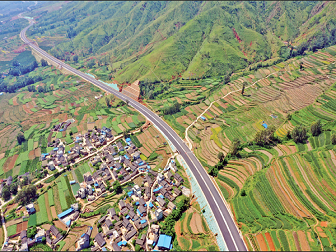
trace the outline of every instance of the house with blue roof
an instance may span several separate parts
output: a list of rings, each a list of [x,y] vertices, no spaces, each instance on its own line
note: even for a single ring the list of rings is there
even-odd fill
[[[26,207],[26,211],[27,210],[29,215],[34,214],[36,211],[35,207],[34,209],[34,205],[32,202],[30,205],[29,203]]]
[[[164,234],[161,234],[159,237],[159,239],[157,245],[160,250],[164,249],[166,250],[170,250],[172,247],[171,240],[172,242],[172,237]]]
[[[58,218],[61,219],[70,214],[75,210],[71,207],[72,208],[70,208],[67,210],[59,214],[58,213]]]

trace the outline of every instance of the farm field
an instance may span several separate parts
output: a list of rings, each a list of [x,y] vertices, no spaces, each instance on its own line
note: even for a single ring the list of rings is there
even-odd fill
[[[222,151],[225,156],[231,151],[232,142],[237,139],[245,145],[241,151],[243,158],[231,158],[215,179],[220,190],[231,206],[236,222],[242,231],[250,249],[257,250],[333,250],[333,242],[336,238],[334,230],[336,205],[335,169],[336,149],[332,143],[331,137],[336,131],[335,125],[336,113],[336,71],[327,69],[329,64],[336,61],[336,47],[332,46],[299,59],[293,59],[268,68],[268,74],[263,73],[264,69],[260,69],[251,76],[239,76],[222,86],[219,92],[214,91],[199,104],[186,106],[178,113],[163,117],[174,129],[184,135],[185,129],[213,102],[211,107],[203,115],[205,120],[198,119],[189,129],[188,137],[192,142],[194,152],[206,169],[218,164],[218,153]],[[285,140],[286,134],[300,124],[310,129],[310,125],[318,120],[322,121],[323,131],[317,136],[309,136],[306,142],[296,144],[293,140]],[[276,127],[276,136],[284,140],[281,144],[268,148],[262,148],[252,143],[256,133],[264,129],[263,124]],[[192,249],[192,241],[181,237],[179,241],[183,250]],[[245,90],[244,97],[241,92],[229,93],[242,87],[243,82],[255,85]],[[300,62],[303,62],[303,70],[299,69]],[[151,106],[156,106],[156,101],[152,100]]]
[[[42,153],[47,153],[52,149],[47,147],[47,143],[59,138],[67,144],[66,151],[69,150],[73,141],[71,134],[83,133],[96,126],[101,127],[105,126],[111,128],[114,136],[120,134],[125,130],[132,130],[140,126],[145,122],[145,118],[132,108],[126,106],[122,106],[121,100],[109,95],[111,101],[108,107],[104,98],[98,100],[94,98],[102,92],[92,85],[81,81],[78,77],[67,75],[63,75],[60,71],[49,66],[47,67],[38,67],[34,71],[29,73],[32,77],[39,74],[45,76],[44,82],[37,82],[31,86],[42,86],[50,91],[46,93],[34,92],[29,92],[26,87],[21,89],[19,93],[4,93],[0,98],[0,104],[4,109],[4,113],[0,113],[0,136],[3,140],[0,144],[0,153],[1,157],[0,168],[0,178],[5,178],[9,176],[21,175],[28,172],[35,174],[39,173],[40,168],[35,171],[34,167],[41,167],[41,162],[38,160]],[[74,121],[65,132],[51,132],[55,124],[74,118]],[[26,141],[18,146],[16,137],[21,132],[24,136]],[[17,125],[18,120],[23,122]]]
[[[212,251],[217,251],[218,249],[215,240],[214,236],[210,232],[204,217],[201,215],[199,210],[197,210],[197,202],[194,202],[190,208],[185,212],[183,214],[179,221],[176,222],[175,227],[175,232],[176,230],[178,244],[181,249],[185,251],[201,251],[205,250]]]

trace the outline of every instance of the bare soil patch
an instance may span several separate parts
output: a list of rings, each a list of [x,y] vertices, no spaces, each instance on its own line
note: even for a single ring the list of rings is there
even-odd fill
[[[328,223],[329,222],[323,221],[325,222],[320,222],[320,225],[323,227],[327,227]]]
[[[299,241],[300,241],[300,243],[302,251],[310,251],[310,247],[306,238],[305,232],[301,230],[297,232]]]
[[[267,232],[268,233],[265,233],[266,238],[269,245],[271,251],[275,251],[275,246],[272,239],[271,235]]]
[[[19,105],[17,101],[17,97],[14,97],[13,100],[13,104],[14,106]]]
[[[27,230],[28,225],[28,221],[24,221],[23,223],[22,221],[22,230]]]
[[[66,225],[62,222],[59,220],[55,221],[54,222],[56,227],[57,227],[63,230],[67,230]]]
[[[13,156],[8,158],[4,164],[3,167],[4,173],[14,168],[15,163],[19,155],[15,155]]]
[[[202,222],[202,218],[200,214],[198,213],[196,213],[196,216],[194,213],[196,225],[197,227],[198,233],[203,233],[205,232],[203,228]]]
[[[22,105],[23,110],[28,114],[32,114],[35,112],[32,112],[29,108],[28,109],[26,105]]]
[[[260,248],[260,251],[268,251],[267,245],[265,240],[262,234],[260,232],[257,236],[256,234],[256,238]]]
[[[20,233],[23,229],[22,228],[22,223],[18,223],[16,229],[16,233]]]
[[[43,224],[42,227],[43,229],[48,230],[50,229],[51,225],[49,224]]]
[[[297,233],[294,231],[293,234],[295,244],[297,251],[301,251],[300,243],[299,242]]]
[[[53,207],[50,207],[52,216],[52,218],[57,218],[57,214],[56,211],[55,206],[51,206]]]
[[[194,212],[192,215],[192,218],[190,222],[190,226],[193,234],[198,234],[198,231],[195,220],[196,217],[195,217],[197,213]]]
[[[35,157],[40,157],[41,155],[41,149],[40,148],[36,148],[35,151]]]
[[[29,159],[32,160],[35,158],[35,150],[31,150],[28,155]]]

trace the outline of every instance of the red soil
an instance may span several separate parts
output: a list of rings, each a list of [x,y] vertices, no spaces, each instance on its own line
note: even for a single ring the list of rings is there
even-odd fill
[[[8,158],[4,164],[3,167],[4,172],[6,172],[14,168],[15,163],[19,155],[15,155],[13,156]]]
[[[33,150],[31,150],[28,155],[29,159],[31,160],[35,158],[35,151]]]
[[[236,31],[235,28],[232,28],[234,34],[239,43],[243,42],[242,41]]]
[[[260,248],[260,251],[268,251],[267,245],[265,240],[262,234],[260,232],[257,236],[256,234],[256,238]]]
[[[33,112],[29,109],[28,109],[26,105],[22,105],[23,110],[27,113],[29,114],[33,114]]]
[[[275,247],[272,239],[270,234],[268,232],[266,233],[265,234],[266,238],[269,245],[271,251],[275,251]]]
[[[325,222],[320,222],[320,225],[323,227],[327,227],[328,223],[329,222],[323,221]]]
[[[19,105],[17,102],[17,97],[14,97],[13,100],[13,104],[14,106]]]
[[[12,51],[15,53],[20,53],[26,50],[25,48],[26,46],[24,45],[26,44],[22,45],[16,49]]]

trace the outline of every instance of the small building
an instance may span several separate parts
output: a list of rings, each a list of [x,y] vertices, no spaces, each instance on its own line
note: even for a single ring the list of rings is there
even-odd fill
[[[157,245],[160,250],[166,249],[164,250],[170,250],[172,246],[171,244],[172,238],[173,237],[163,234],[162,233],[159,237],[158,243]]]
[[[161,208],[160,208],[156,209],[156,211],[154,213],[155,216],[157,220],[159,220],[163,218],[163,212]]]
[[[78,239],[76,251],[78,251],[89,247],[90,245],[90,238],[88,234],[86,233],[84,233],[79,240]]]
[[[119,247],[118,245],[115,241],[114,243],[113,241],[112,246],[113,251],[121,251],[120,245]]]
[[[113,227],[112,221],[110,219],[106,219],[105,224],[109,230],[110,229]]]
[[[63,212],[59,214],[58,213],[58,218],[61,219],[72,213],[74,210],[72,207]]]
[[[32,202],[30,205],[29,203],[26,207],[26,211],[27,210],[29,215],[32,214],[34,214],[36,211],[35,207],[34,209],[34,205]]]
[[[135,229],[133,229],[125,235],[125,238],[127,241],[131,239],[137,232]]]
[[[118,149],[118,152],[123,151],[124,151],[124,148],[121,142],[117,142],[116,145]]]
[[[172,210],[176,209],[176,205],[174,203],[170,202],[169,202],[167,206],[168,208]]]
[[[161,197],[157,197],[156,199],[160,206],[163,207],[166,205],[166,201],[162,198]]]
[[[113,218],[116,214],[116,212],[114,208],[110,208],[109,210],[108,208],[108,214],[111,215],[109,216]]]

